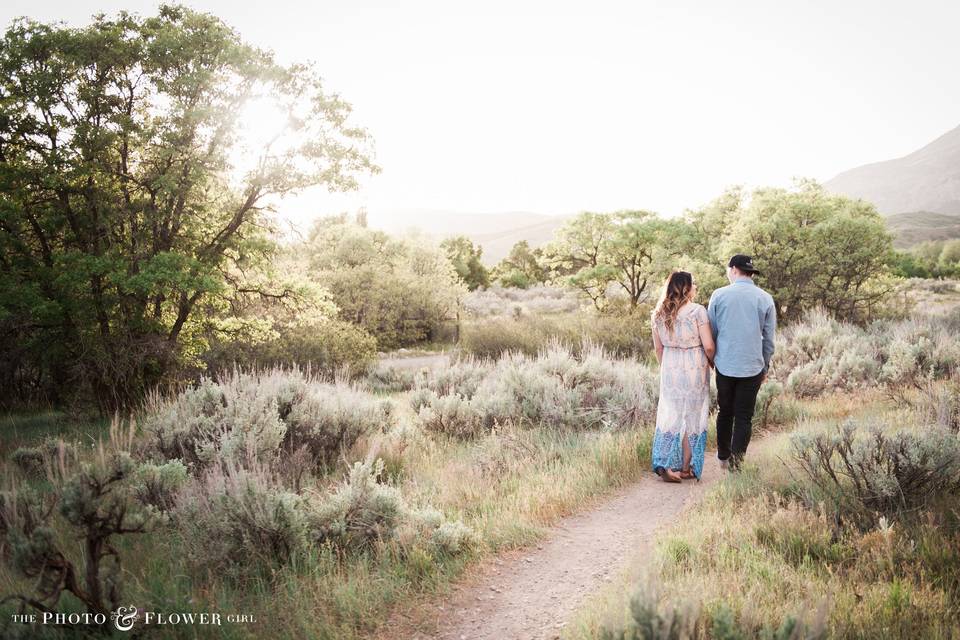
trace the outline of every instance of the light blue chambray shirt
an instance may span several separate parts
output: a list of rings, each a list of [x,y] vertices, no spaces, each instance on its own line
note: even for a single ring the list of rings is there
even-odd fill
[[[754,283],[751,278],[741,276],[731,284],[713,291],[709,302],[708,315],[716,345],[715,366],[717,371],[726,376],[737,377],[751,377],[767,370],[774,351],[774,339],[776,327],[776,313],[772,297]]]

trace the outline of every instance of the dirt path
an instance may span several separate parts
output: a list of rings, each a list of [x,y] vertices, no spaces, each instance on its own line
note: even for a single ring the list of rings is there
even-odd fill
[[[687,481],[680,485],[665,484],[652,475],[622,490],[589,511],[564,519],[549,531],[543,542],[535,548],[500,555],[487,561],[456,587],[446,601],[434,605],[414,623],[393,626],[389,637],[432,638],[443,640],[496,640],[557,638],[566,621],[583,601],[652,543],[655,531],[676,518],[684,508],[696,500],[722,473],[713,454],[708,451],[702,482]]]

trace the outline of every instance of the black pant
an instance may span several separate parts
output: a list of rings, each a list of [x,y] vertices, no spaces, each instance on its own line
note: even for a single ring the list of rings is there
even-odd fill
[[[752,434],[752,422],[757,394],[762,382],[763,372],[751,377],[733,377],[724,375],[717,370],[716,375],[719,408],[716,422],[718,455],[719,460],[730,460],[730,464],[734,467],[738,466],[746,452]]]

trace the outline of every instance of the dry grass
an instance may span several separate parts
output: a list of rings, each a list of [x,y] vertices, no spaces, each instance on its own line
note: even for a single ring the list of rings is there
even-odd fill
[[[777,637],[776,632],[795,622],[806,633],[795,637],[869,638],[947,638],[960,636],[960,525],[955,497],[911,520],[888,522],[865,532],[849,528],[838,530],[828,504],[815,505],[803,499],[808,487],[791,458],[790,431],[768,435],[752,453],[742,474],[727,477],[713,489],[707,498],[662,536],[653,555],[633,559],[620,579],[581,609],[563,634],[567,640],[616,636],[629,619],[630,598],[653,603],[659,612],[678,610],[690,619],[697,633],[664,637],[720,637],[730,620],[736,637]],[[893,405],[880,393],[875,391],[859,394],[839,394],[804,403],[804,415],[797,429],[814,431],[848,418],[868,419],[895,428],[921,420],[917,410]]]

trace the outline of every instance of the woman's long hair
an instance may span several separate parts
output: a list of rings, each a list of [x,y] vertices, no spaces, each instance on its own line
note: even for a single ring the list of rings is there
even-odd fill
[[[681,271],[673,271],[666,281],[663,292],[654,310],[654,320],[661,320],[668,331],[672,333],[679,309],[694,298],[693,277],[689,272]]]

